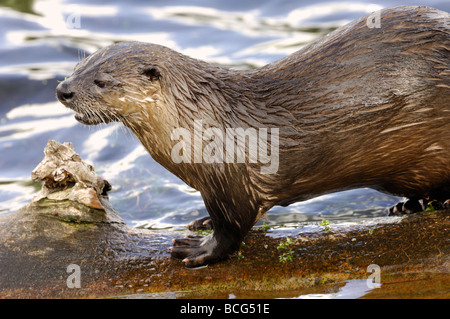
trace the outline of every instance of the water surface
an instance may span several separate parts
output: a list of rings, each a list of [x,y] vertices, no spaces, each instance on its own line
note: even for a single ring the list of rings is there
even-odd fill
[[[161,44],[196,58],[235,68],[255,68],[283,57],[336,28],[352,20],[381,8],[403,4],[424,4],[450,12],[450,3],[446,1],[398,1],[392,0],[314,1],[276,1],[272,0],[254,1],[84,1],[0,1],[0,213],[7,214],[24,205],[40,187],[30,180],[30,173],[43,157],[43,150],[49,139],[72,142],[77,152],[96,167],[97,172],[112,183],[114,189],[110,194],[111,202],[128,224],[151,228],[178,227],[207,214],[200,194],[186,185],[153,160],[129,131],[119,124],[88,127],[78,123],[71,112],[55,100],[55,86],[70,75],[75,64],[94,51],[115,41],[136,40]],[[305,227],[317,226],[323,217],[335,223],[364,223],[378,220],[386,215],[386,207],[394,204],[398,199],[369,189],[358,189],[324,196],[284,208],[276,207],[269,212],[266,224]]]

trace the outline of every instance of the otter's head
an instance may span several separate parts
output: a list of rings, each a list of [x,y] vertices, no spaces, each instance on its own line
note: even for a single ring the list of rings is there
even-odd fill
[[[160,97],[160,80],[162,76],[161,67],[159,66],[160,54],[155,54],[159,49],[152,50],[154,45],[135,42],[124,42],[106,47],[94,53],[76,65],[73,74],[67,79],[59,84],[56,89],[58,100],[66,106],[76,112],[75,117],[79,122],[88,125],[118,121],[125,122],[137,113],[141,113],[143,108],[148,108],[157,104]]]

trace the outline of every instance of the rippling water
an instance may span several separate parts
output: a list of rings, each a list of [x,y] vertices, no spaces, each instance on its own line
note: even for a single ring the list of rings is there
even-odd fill
[[[133,136],[121,124],[87,127],[76,122],[71,111],[65,108],[55,100],[55,88],[59,81],[70,75],[75,64],[88,54],[115,41],[136,40],[161,44],[196,58],[236,68],[258,67],[294,52],[307,43],[352,20],[381,8],[404,4],[423,4],[450,12],[450,2],[442,0],[418,1],[371,0],[337,1],[277,1],[273,0],[181,1],[31,1],[0,1],[0,213],[9,213],[24,205],[40,187],[30,180],[30,173],[43,157],[43,150],[49,139],[72,142],[77,152],[96,167],[97,172],[112,183],[111,201],[123,218],[131,225],[158,228],[184,225],[191,220],[207,214],[200,195],[151,159]],[[397,198],[366,189],[360,189],[324,196],[284,208],[276,207],[268,213],[269,223],[280,225],[290,224],[299,225],[320,221],[321,217],[336,221],[357,222],[384,216],[386,207],[396,202]]]

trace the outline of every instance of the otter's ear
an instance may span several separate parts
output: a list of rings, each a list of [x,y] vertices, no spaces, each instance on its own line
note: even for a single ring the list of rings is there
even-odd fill
[[[161,74],[160,70],[156,67],[152,66],[153,67],[149,67],[142,70],[142,74],[149,78],[151,81],[158,80],[161,78]]]

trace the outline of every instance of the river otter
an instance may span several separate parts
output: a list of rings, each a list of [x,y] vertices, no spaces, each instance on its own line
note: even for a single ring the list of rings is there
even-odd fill
[[[75,119],[87,125],[120,121],[132,131],[154,159],[189,185],[200,191],[214,226],[214,233],[202,238],[194,236],[173,241],[172,256],[183,260],[187,267],[199,266],[220,260],[237,250],[244,236],[261,216],[274,205],[284,206],[326,193],[364,187],[414,199],[430,197],[444,201],[450,193],[450,21],[448,13],[427,7],[402,6],[378,11],[379,25],[367,23],[373,16],[362,17],[283,59],[254,70],[241,71],[224,68],[191,58],[159,45],[135,42],[118,43],[99,50],[78,64],[71,77],[57,86],[57,97],[62,103],[76,112]],[[195,125],[204,130],[211,128],[224,132],[229,128],[275,130],[265,136],[280,134],[274,151],[278,152],[277,171],[269,173],[261,171],[266,164],[246,158],[244,163],[229,161],[194,161],[174,159],[173,151],[180,142],[173,134],[181,128],[192,133]],[[219,131],[214,138],[194,135],[201,144],[185,140],[181,146],[203,147],[212,140],[226,139]],[[248,154],[252,145],[246,143],[245,148]]]

